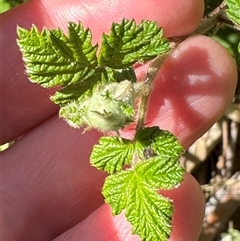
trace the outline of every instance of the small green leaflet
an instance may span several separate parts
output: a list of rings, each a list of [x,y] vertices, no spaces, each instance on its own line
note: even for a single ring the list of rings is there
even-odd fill
[[[173,135],[167,131],[160,130],[158,127],[147,127],[137,132],[134,140],[120,139],[117,137],[101,137],[99,144],[94,146],[90,159],[91,164],[99,169],[104,170],[112,174],[106,180],[103,189],[103,194],[106,200],[111,206],[114,215],[120,214],[124,210],[128,220],[133,226],[133,233],[138,234],[144,241],[165,241],[170,236],[171,230],[171,220],[173,212],[173,206],[171,201],[158,193],[158,189],[169,189],[173,188],[182,181],[184,170],[179,164],[178,160],[183,151],[183,149]]]
[[[100,138],[99,143],[98,145],[95,145],[90,158],[90,161],[92,165],[101,170],[103,170],[111,174],[122,170],[125,165],[129,165],[131,163],[134,152],[134,147],[133,143],[129,140],[125,139],[123,139],[120,141],[118,137],[105,136]]]
[[[125,68],[130,66],[137,62],[144,62],[148,60],[152,59],[161,53],[161,54],[165,53],[169,51],[169,44],[167,40],[162,38],[163,33],[161,28],[159,28],[156,22],[148,21],[142,21],[138,26],[134,20],[130,21],[124,18],[121,24],[113,24],[109,35],[103,34],[102,41],[102,47],[100,51],[99,58],[99,64],[102,66],[107,66],[113,68]]]
[[[126,171],[123,171],[114,175],[107,177],[103,189],[103,194],[105,197],[105,201],[110,204],[114,215],[120,214],[124,210],[128,221],[132,224],[133,228],[132,232],[139,235],[143,241],[165,241],[169,238],[171,231],[171,220],[173,213],[173,206],[171,201],[161,195],[153,188],[147,185],[142,179],[142,173],[138,174],[137,170],[130,170]],[[155,159],[152,164],[159,162]],[[136,168],[140,167],[140,163]]]
[[[152,59],[158,55],[165,53],[169,51],[169,42],[162,37],[162,31],[156,22],[146,21],[142,21],[138,26],[134,20],[132,21],[125,19],[119,24],[113,23],[110,35],[103,34],[101,47],[97,57],[98,45],[92,45],[92,35],[90,30],[83,27],[81,23],[76,24],[70,22],[68,26],[68,33],[66,36],[61,29],[53,30],[44,28],[41,32],[34,26],[29,30],[18,27],[17,31],[18,35],[18,44],[22,53],[23,59],[26,65],[26,72],[32,82],[37,83],[45,87],[51,87],[58,86],[62,87],[51,99],[56,103],[63,106],[73,101],[77,101],[88,98],[91,94],[91,90],[101,84],[105,84],[109,82],[119,82],[128,79],[134,82],[136,78],[132,65],[138,61],[143,62]]]
[[[147,148],[145,147],[150,147],[153,151],[153,152],[162,157],[167,158],[167,159],[171,157],[176,158],[178,158],[183,152],[184,151],[182,147],[179,143],[176,137],[171,133],[167,131],[159,129],[159,127],[155,126],[151,127],[148,127],[141,129],[136,133],[136,137],[135,137],[137,145],[141,150]]]
[[[92,46],[91,41],[91,33],[89,29],[85,30],[81,24],[69,23],[68,29],[69,33],[69,38],[64,34],[61,29],[53,30],[44,29],[40,33],[34,25],[30,31],[22,28],[18,27],[18,35],[19,37],[18,44],[23,55],[23,60],[25,61],[27,70],[26,71],[29,77],[32,82],[41,84],[44,87],[63,86],[81,81],[89,72],[89,71],[97,66],[97,56],[96,58],[97,45]]]
[[[226,11],[227,15],[230,19],[232,21],[236,24],[240,26],[240,1],[238,0],[226,0],[226,2],[229,8]]]

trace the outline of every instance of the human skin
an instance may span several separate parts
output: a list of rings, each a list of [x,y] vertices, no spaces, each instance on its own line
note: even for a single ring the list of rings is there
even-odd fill
[[[130,18],[155,20],[162,26],[166,37],[186,34],[194,30],[199,24],[203,11],[203,1],[198,0],[168,1],[110,1],[44,0],[32,1],[2,15],[0,25],[2,65],[1,80],[1,125],[2,131],[1,142],[4,143],[22,136],[13,146],[1,154],[2,176],[2,239],[8,241],[15,240],[57,240],[136,241],[140,238],[131,234],[131,228],[123,214],[113,217],[109,206],[103,202],[101,190],[106,174],[90,166],[89,157],[92,147],[102,134],[92,130],[82,135],[82,131],[71,128],[57,116],[58,108],[49,101],[49,95],[54,92],[30,83],[24,73],[24,66],[16,42],[16,26],[29,27],[34,23],[39,29],[43,26],[54,28],[59,27],[66,29],[68,21],[80,21],[92,30],[94,43],[98,41],[103,31],[107,32],[113,20],[119,22],[123,17]],[[237,74],[235,62],[223,47],[216,42],[204,36],[194,36],[182,42],[164,64],[156,79],[148,109],[148,125],[157,125],[174,133],[186,149],[210,127],[223,114],[231,100],[236,86]],[[170,240],[196,241],[200,231],[204,210],[204,198],[199,186],[192,176],[186,173],[180,186],[170,191],[159,190],[162,194],[171,198],[174,203],[173,229]],[[137,68],[137,75],[142,75],[142,68]]]

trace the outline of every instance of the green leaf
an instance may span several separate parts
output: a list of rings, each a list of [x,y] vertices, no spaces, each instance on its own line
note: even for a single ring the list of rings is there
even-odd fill
[[[172,163],[158,157],[155,157],[143,162],[138,163],[133,170],[123,171],[108,177],[105,182],[103,189],[103,194],[107,202],[111,205],[114,216],[115,215],[120,214],[123,210],[128,220],[133,226],[133,232],[141,236],[142,240],[150,241],[165,241],[169,238],[171,231],[171,220],[173,212],[173,207],[171,202],[169,199],[165,198],[158,193],[159,188],[165,188],[170,176],[176,181],[171,183],[168,187],[173,187],[182,180],[183,170],[182,168],[177,168],[173,171],[172,166],[179,166],[176,162]],[[159,170],[161,167],[161,161],[167,168],[163,171]],[[162,175],[166,171],[168,172],[162,176]]]
[[[158,155],[167,159],[172,158],[178,158],[183,152],[184,151],[182,147],[179,143],[176,137],[171,133],[167,131],[159,129],[159,127],[155,126],[153,127],[147,127],[139,130],[135,137],[138,143],[139,148],[141,148],[141,150],[146,151],[146,148],[152,150],[155,155]]]
[[[69,23],[69,28],[68,26],[69,33],[69,37],[70,45],[73,50],[75,59],[76,59],[78,63],[84,66],[93,68],[97,66],[97,58],[96,54],[98,46],[97,45],[93,46],[92,45],[92,37],[91,32],[87,27],[86,31],[81,24]]]
[[[134,140],[123,139],[121,140],[116,137],[101,137],[99,144],[94,146],[91,157],[91,163],[99,169],[112,173],[119,171],[126,165],[131,164],[131,162],[135,162],[137,158],[143,161],[152,157],[158,156],[163,159],[166,160],[174,166],[178,161],[179,156],[183,153],[183,149],[174,135],[167,131],[162,130],[156,126],[152,127],[147,127],[139,130],[136,135]],[[163,169],[169,168],[164,162],[159,162],[159,166]],[[116,168],[116,164],[123,163],[120,165]],[[123,159],[127,159],[124,161]]]
[[[91,34],[89,29],[84,30],[83,26],[80,24],[69,23],[68,29],[69,33],[69,38],[60,29],[56,30],[43,29],[40,33],[34,25],[29,31],[25,29],[18,27],[18,44],[22,53],[26,66],[26,71],[31,81],[35,83],[38,83],[45,87],[61,86],[78,82],[89,74],[90,71],[97,66],[97,58],[96,56],[97,46],[92,46],[91,41]]]
[[[98,45],[92,45],[92,36],[89,29],[84,29],[81,23],[76,24],[70,22],[68,26],[68,35],[65,35],[61,29],[51,30],[44,28],[41,32],[34,26],[29,30],[18,27],[17,32],[19,38],[17,42],[20,48],[26,67],[26,72],[30,80],[45,87],[53,87],[58,86],[62,87],[50,99],[62,107],[69,105],[60,113],[66,113],[67,117],[74,116],[74,122],[76,121],[75,117],[80,115],[71,112],[78,109],[74,103],[71,105],[72,100],[79,104],[92,96],[93,89],[97,90],[97,86],[117,82],[121,82],[128,80],[132,82],[136,82],[136,76],[132,64],[138,61],[144,61],[153,58],[162,52],[169,50],[168,42],[162,38],[162,30],[158,27],[156,23],[149,21],[143,21],[139,26],[133,21],[125,20],[120,24],[113,24],[110,36],[104,35],[103,38],[107,41],[102,47],[98,58],[97,51]],[[129,116],[133,116],[134,109],[128,104],[121,105],[122,112]],[[112,56],[113,59],[108,59],[111,63],[105,66],[103,55],[107,57]],[[109,41],[113,41],[115,50],[108,48]],[[77,123],[84,123],[78,120]],[[67,110],[71,110],[69,115]],[[120,41],[119,42],[119,38],[124,38]],[[119,60],[118,56],[121,56]]]
[[[148,60],[152,59],[158,55],[165,53],[169,51],[169,42],[163,38],[162,33],[162,29],[158,27],[157,22],[147,21],[142,21],[138,26],[134,20],[130,21],[124,18],[120,24],[114,23],[112,24],[110,35],[104,34],[102,38],[102,43],[98,61],[99,61],[100,66],[105,66],[116,69],[126,68],[131,66],[137,62],[144,62]]]
[[[180,156],[184,151],[183,147],[179,143],[176,137],[168,131],[162,130],[157,127],[148,127],[138,131],[137,135],[138,141],[145,144],[144,150],[146,158],[146,151],[151,150],[150,154],[149,161],[141,166],[142,173],[146,175],[147,179],[145,180],[152,186],[157,185],[156,188],[169,189],[181,182],[184,170],[179,164],[178,160]],[[153,166],[151,165],[155,159],[158,159],[158,163]],[[149,171],[155,174],[150,177],[147,174]]]
[[[150,159],[139,164],[135,169],[142,177],[143,182],[150,187],[158,189],[158,188],[165,189],[170,189],[174,187],[182,181],[183,173],[184,175],[185,170],[179,165],[178,158],[170,158],[168,159],[161,156],[157,156],[155,157],[151,157]]]
[[[175,182],[171,175],[174,175],[175,171],[177,173],[183,170],[181,166],[177,165],[179,156],[183,153],[183,149],[179,143],[176,137],[167,131],[160,130],[159,127],[148,127],[139,130],[136,135],[135,140],[122,139],[122,140],[116,137],[102,137],[97,145],[94,146],[90,159],[91,164],[97,168],[106,171],[111,174],[120,171],[127,165],[133,164],[137,161],[144,161],[153,157],[158,156],[163,161],[159,161],[157,168],[161,169],[160,172],[164,172],[161,174],[162,176],[167,173],[171,176],[164,176],[164,178],[168,179],[164,187],[162,187],[166,189],[170,188],[178,183],[180,181]],[[169,165],[173,166],[169,170]],[[169,163],[167,166],[165,162]]]
[[[178,161],[180,155],[183,151],[177,140],[172,134],[167,131],[160,130],[159,127],[146,127],[137,132],[134,140],[129,140],[123,139],[122,142],[116,137],[103,137],[98,145],[94,147],[91,158],[92,164],[111,173],[118,172],[106,178],[106,180],[102,191],[107,203],[111,205],[113,214],[116,215],[124,211],[128,220],[133,225],[133,233],[138,234],[142,240],[149,241],[166,241],[169,237],[172,229],[171,222],[173,211],[173,206],[171,201],[158,193],[158,189],[171,189],[180,183],[183,178],[184,170],[180,165]],[[129,169],[120,171],[124,167]]]
[[[105,171],[111,174],[115,172],[121,171],[122,169],[125,165],[129,165],[131,163],[134,149],[134,147],[133,143],[129,140],[125,139],[119,140],[119,138],[115,137],[103,137],[99,139],[99,144],[94,146],[90,159],[91,164],[97,168]]]
[[[96,71],[90,71],[88,76],[87,76],[79,81],[80,82],[70,84],[56,92],[52,97],[51,95],[51,100],[55,103],[61,105],[59,106],[64,106],[69,103],[73,101],[83,101],[91,95],[95,87],[99,81],[101,77],[100,73]]]
[[[162,157],[167,158],[178,158],[183,152],[184,151],[182,146],[179,143],[176,137],[171,133],[167,131],[161,130],[159,128],[158,135],[154,140],[154,141],[151,146],[151,147],[156,154]]]
[[[240,1],[238,0],[226,0],[227,6],[228,4],[229,9],[226,10],[227,15],[230,19],[232,21],[236,24],[240,26]]]

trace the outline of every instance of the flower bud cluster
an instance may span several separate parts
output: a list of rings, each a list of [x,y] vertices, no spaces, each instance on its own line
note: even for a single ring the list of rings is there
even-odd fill
[[[90,128],[95,128],[100,130],[104,132],[106,131],[117,130],[121,129],[125,126],[134,121],[136,92],[135,93],[133,82],[126,80],[118,83],[111,83],[103,86],[103,85],[98,86],[94,91],[91,97],[83,101],[79,101],[72,102],[60,109],[60,116],[64,118],[70,125],[76,128],[83,126]]]

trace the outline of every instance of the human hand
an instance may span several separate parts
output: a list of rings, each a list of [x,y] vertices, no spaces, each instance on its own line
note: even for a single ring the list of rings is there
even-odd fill
[[[2,15],[1,28],[2,80],[2,143],[9,141],[23,135],[11,148],[2,153],[2,194],[3,218],[2,233],[4,241],[17,240],[58,240],[135,241],[140,239],[135,235],[131,235],[131,228],[122,214],[113,218],[109,206],[103,203],[101,188],[106,175],[90,166],[89,157],[92,147],[101,135],[95,131],[90,131],[83,134],[78,130],[71,128],[56,116],[57,107],[49,101],[49,96],[52,92],[30,83],[24,73],[24,67],[16,42],[16,25],[29,28],[33,23],[38,27],[66,28],[68,21],[81,21],[93,31],[94,41],[98,41],[101,34],[109,29],[112,21],[120,22],[123,17],[128,18],[156,20],[162,26],[167,37],[189,33],[197,27],[201,18],[203,9],[203,1],[184,0],[177,2],[172,0],[166,1],[126,1],[88,0],[84,1],[70,0],[40,1],[34,0]],[[164,64],[156,80],[148,111],[148,122],[173,132],[179,139],[182,145],[187,148],[200,136],[223,114],[233,95],[236,83],[236,65],[225,49],[211,39],[201,36],[196,36],[183,41]],[[195,241],[200,231],[204,209],[204,199],[200,188],[191,175],[187,174],[179,187],[170,191],[161,191],[161,193],[173,199],[175,210],[173,221],[173,230],[170,240]],[[136,70],[139,76],[145,67],[143,66]]]

